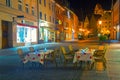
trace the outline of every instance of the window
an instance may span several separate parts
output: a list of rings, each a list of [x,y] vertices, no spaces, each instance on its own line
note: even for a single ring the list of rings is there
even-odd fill
[[[49,9],[51,9],[51,6],[49,2]]]
[[[41,0],[39,0],[39,4],[41,4]]]
[[[51,21],[51,15],[50,17],[50,23]]]
[[[29,13],[29,8],[28,4],[26,4],[25,9],[26,13]]]
[[[32,7],[32,15],[34,15],[34,7]]]
[[[53,18],[53,24],[54,22],[54,16]]]
[[[18,10],[22,11],[22,0],[18,0]]]
[[[25,25],[21,26],[23,25],[17,25],[17,43],[21,43],[30,42],[36,42],[37,40],[37,36],[36,31],[37,33],[37,28],[28,26],[23,26]]]
[[[52,16],[51,18],[51,23],[52,21]]]
[[[53,10],[53,3],[52,5],[52,12]]]
[[[46,0],[44,0],[44,5],[46,8]]]
[[[42,19],[42,12],[40,12],[40,19]]]
[[[44,14],[44,18],[46,22],[46,14]]]
[[[11,7],[11,0],[6,0],[6,6]]]

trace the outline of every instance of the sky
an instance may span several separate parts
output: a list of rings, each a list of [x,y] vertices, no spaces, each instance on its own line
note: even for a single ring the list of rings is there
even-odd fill
[[[95,6],[97,3],[101,4],[102,8],[106,10],[112,9],[111,8],[111,4],[112,0],[68,0],[70,3],[70,8],[72,8],[80,20],[83,20],[87,14],[89,17],[91,13],[92,14],[94,10]]]

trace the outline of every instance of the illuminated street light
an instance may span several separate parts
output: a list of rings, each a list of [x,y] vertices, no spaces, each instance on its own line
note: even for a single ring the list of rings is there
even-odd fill
[[[101,30],[102,21],[101,20],[98,22],[100,26],[99,28],[99,32],[101,32],[102,28]]]
[[[102,21],[99,21],[99,25],[103,24],[102,23]]]

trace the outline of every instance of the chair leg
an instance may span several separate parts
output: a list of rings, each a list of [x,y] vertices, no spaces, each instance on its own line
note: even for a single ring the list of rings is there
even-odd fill
[[[92,69],[95,67],[95,62],[91,62],[90,65],[89,69],[91,70]]]
[[[73,62],[73,66],[76,70],[77,66],[77,62],[75,62],[74,64]]]
[[[64,61],[64,69],[66,66],[67,61]]]
[[[55,61],[55,66],[58,67],[57,61],[55,59],[54,63]]]

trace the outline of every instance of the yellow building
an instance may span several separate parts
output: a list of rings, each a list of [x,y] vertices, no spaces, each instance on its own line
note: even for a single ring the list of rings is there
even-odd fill
[[[65,39],[64,32],[64,24],[63,26],[64,20],[64,16],[65,8],[60,5],[61,4],[56,3],[55,9],[56,21],[56,41],[63,41]]]
[[[55,21],[55,1],[53,0],[39,0],[38,5],[39,5],[38,9],[39,19],[39,35],[38,33],[39,37],[38,36],[39,43],[43,42],[47,42],[51,41],[54,42],[55,40],[55,26],[56,28]]]
[[[57,24],[58,29],[59,27],[60,33],[60,39],[63,40],[69,40],[76,39],[78,34],[78,30],[77,26],[78,28],[78,23],[79,21],[77,16],[72,10],[71,11],[69,7],[70,5],[70,4],[68,0],[55,0],[58,5],[59,3],[59,7],[57,4],[56,7],[56,19],[58,20],[59,19],[61,23],[62,21],[62,24]]]
[[[27,45],[32,43],[33,44],[37,43],[37,27],[38,29],[37,24],[37,0],[0,0],[0,39],[1,37],[0,42],[0,48],[5,48],[18,46],[22,46]]]
[[[78,18],[74,12],[67,8],[65,9],[64,20],[64,27],[65,39],[68,40],[77,39],[78,31],[77,26],[78,28],[78,22],[79,22]]]
[[[110,34],[111,36],[110,37],[114,34],[110,33],[112,32],[111,27],[112,20],[111,17],[111,10],[105,10],[101,8],[103,7],[99,4],[96,4],[94,11],[94,13],[97,17],[98,15],[98,19],[96,16],[97,20],[97,32],[102,34],[106,35]]]
[[[73,21],[74,23],[72,27],[72,32],[74,35],[72,36],[75,36],[71,39],[77,39],[78,37],[79,28],[78,27],[79,20],[77,15],[74,13],[73,14]]]
[[[105,34],[110,34],[111,22],[111,11],[104,11],[104,13],[98,21],[98,28],[100,31],[100,33]],[[101,20],[101,24],[100,22]]]
[[[112,37],[111,38],[115,40],[120,40],[120,0],[115,0],[116,1],[113,6],[112,9],[112,22],[111,35]],[[114,0],[113,0],[113,1],[114,1]]]

